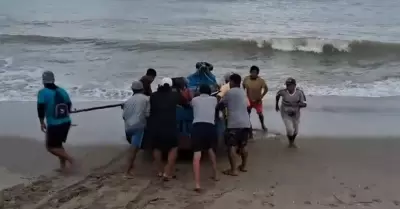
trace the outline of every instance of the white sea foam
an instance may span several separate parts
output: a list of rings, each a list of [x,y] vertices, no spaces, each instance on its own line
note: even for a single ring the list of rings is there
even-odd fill
[[[41,79],[41,73],[45,70],[38,67],[25,66],[21,66],[17,68],[12,68],[13,58],[3,58],[1,63],[0,74],[0,101],[32,101],[36,100],[37,91],[42,88]],[[330,95],[341,96],[368,97],[377,97],[400,96],[400,79],[390,78],[389,79],[367,83],[355,83],[351,81],[347,81],[342,83],[329,85],[318,85],[311,83],[303,83],[299,80],[299,84],[304,90],[307,95],[322,96]],[[131,95],[129,88],[130,83],[126,83],[121,87],[116,87],[110,82],[99,82],[95,80],[90,80],[83,84],[79,85],[73,84],[73,79],[65,75],[57,75],[58,84],[68,90],[75,101],[109,101],[116,100],[120,101],[125,99]],[[268,83],[272,92],[282,87],[280,83],[272,81]]]

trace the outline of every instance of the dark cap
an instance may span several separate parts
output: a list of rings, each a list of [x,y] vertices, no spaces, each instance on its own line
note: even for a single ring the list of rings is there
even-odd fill
[[[294,78],[291,77],[287,78],[287,79],[285,83],[287,85],[292,85],[290,84],[295,85],[296,85],[296,80]]]
[[[44,71],[46,72],[43,72],[42,76],[42,80],[43,84],[53,84],[55,81],[55,77],[53,72],[49,71]]]

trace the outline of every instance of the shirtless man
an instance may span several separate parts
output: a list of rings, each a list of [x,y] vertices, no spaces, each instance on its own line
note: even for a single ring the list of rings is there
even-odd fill
[[[250,115],[252,108],[256,109],[257,114],[258,114],[262,129],[267,132],[267,129],[264,124],[263,107],[262,101],[263,97],[267,94],[268,90],[267,84],[266,84],[265,80],[258,76],[260,71],[258,67],[253,65],[250,69],[250,75],[246,77],[243,81],[243,87],[246,91],[249,102],[248,105],[248,112]]]
[[[306,98],[304,94],[300,89],[296,88],[296,80],[292,78],[288,78],[285,83],[287,87],[278,91],[276,97],[276,112],[280,111],[284,123],[286,128],[287,136],[289,143],[289,148],[297,148],[295,143],[295,139],[298,133],[300,118],[300,109],[307,107]],[[281,108],[279,106],[279,102],[281,96],[282,98]]]

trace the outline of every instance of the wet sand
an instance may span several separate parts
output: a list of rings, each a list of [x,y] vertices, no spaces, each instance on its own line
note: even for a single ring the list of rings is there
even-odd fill
[[[242,173],[237,177],[225,176],[221,174],[220,182],[214,182],[209,179],[210,167],[209,163],[205,162],[202,174],[204,192],[200,194],[192,191],[193,186],[190,162],[180,162],[177,167],[178,179],[167,182],[162,182],[154,176],[151,166],[151,161],[142,156],[138,161],[136,173],[134,178],[126,178],[123,172],[125,167],[126,156],[121,155],[113,158],[112,162],[91,171],[89,175],[85,174],[67,177],[55,175],[41,178],[29,186],[20,185],[3,191],[4,198],[4,208],[61,208],[65,209],[86,208],[100,209],[133,208],[149,209],[154,208],[185,208],[189,209],[206,208],[214,209],[231,208],[309,208],[313,209],[326,208],[400,208],[400,169],[398,165],[400,141],[393,139],[351,139],[305,138],[299,140],[300,149],[296,150],[286,148],[286,141],[277,139],[262,140],[258,139],[249,145],[250,154],[248,172]],[[220,153],[218,167],[222,172],[228,165],[225,155]]]

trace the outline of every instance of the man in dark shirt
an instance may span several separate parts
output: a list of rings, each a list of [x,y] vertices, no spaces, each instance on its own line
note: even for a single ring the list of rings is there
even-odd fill
[[[142,82],[144,89],[144,94],[148,96],[150,96],[152,93],[151,85],[157,75],[156,71],[154,69],[150,68],[149,68],[146,73],[146,75],[141,78],[140,81]]]
[[[177,156],[178,144],[178,134],[176,114],[176,108],[182,100],[180,94],[177,92],[172,91],[172,78],[163,78],[159,86],[157,91],[150,96],[150,113],[148,127],[154,151],[153,152],[155,163],[157,165],[158,175],[165,180],[169,180],[173,176],[172,174]],[[162,164],[162,152],[168,152],[168,162],[164,167]]]

